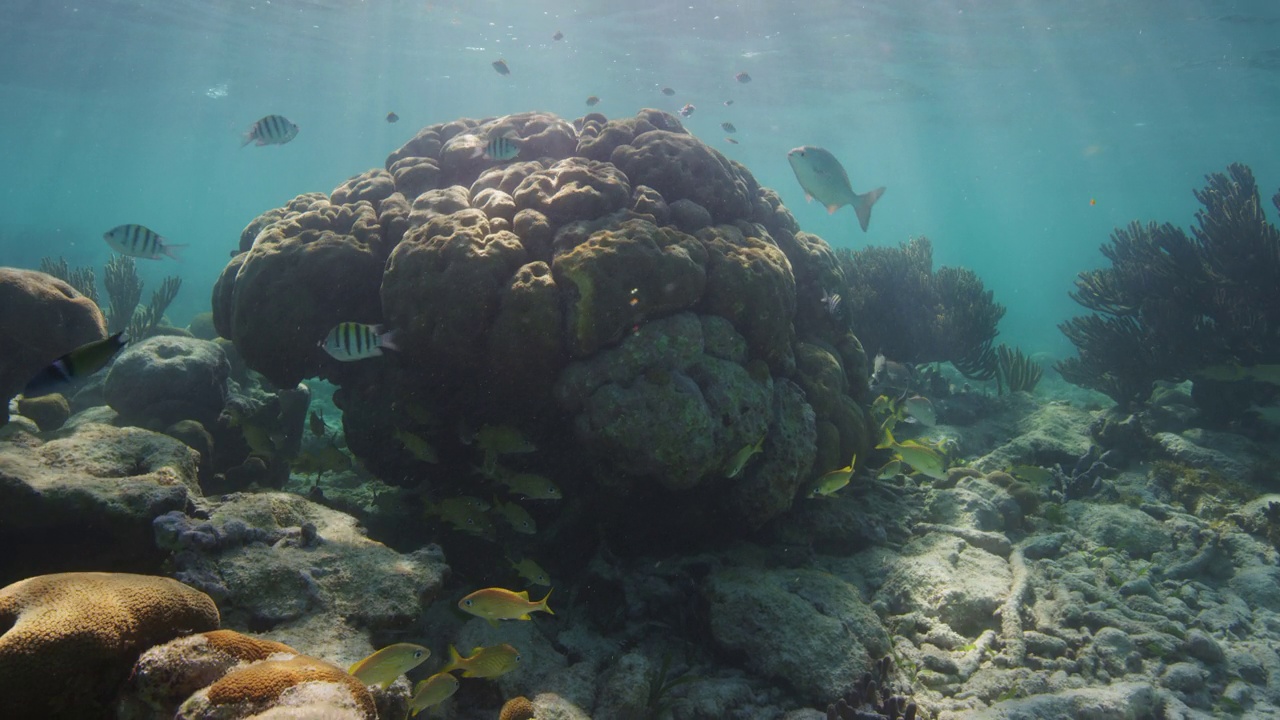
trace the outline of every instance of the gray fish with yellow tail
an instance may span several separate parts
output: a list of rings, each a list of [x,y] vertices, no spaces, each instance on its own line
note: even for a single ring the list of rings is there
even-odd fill
[[[863,232],[867,231],[872,207],[885,191],[885,187],[879,187],[864,194],[858,194],[852,188],[845,168],[828,150],[814,146],[801,146],[788,151],[788,160],[799,183],[806,194],[806,199],[818,199],[833,215],[842,205],[853,205]]]

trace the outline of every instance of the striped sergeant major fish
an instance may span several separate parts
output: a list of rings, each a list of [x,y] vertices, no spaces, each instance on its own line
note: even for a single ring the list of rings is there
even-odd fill
[[[127,344],[128,340],[122,331],[107,338],[82,345],[62,356],[43,369],[24,387],[23,395],[28,398],[46,395],[61,391],[75,381],[89,376],[101,369]]]
[[[519,138],[509,134],[491,136],[483,148],[483,155],[490,160],[503,162],[515,159],[520,154],[521,146]]]
[[[383,349],[399,350],[393,340],[394,331],[385,331],[382,325],[371,325],[353,322],[345,322],[337,324],[318,345],[338,361],[346,362],[381,356]]]
[[[298,133],[299,127],[282,116],[273,114],[264,117],[255,122],[244,135],[242,147],[256,141],[256,146],[264,146],[270,144],[284,144],[292,140]]]
[[[184,244],[174,244],[148,228],[138,224],[124,224],[107,231],[103,236],[108,245],[121,254],[133,257],[157,260],[166,255],[176,260],[180,260],[177,250],[188,246]]]

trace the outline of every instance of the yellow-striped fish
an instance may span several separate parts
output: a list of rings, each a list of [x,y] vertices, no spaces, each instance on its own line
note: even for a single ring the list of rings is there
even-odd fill
[[[418,666],[430,656],[430,650],[423,646],[407,643],[398,643],[383,648],[352,665],[348,673],[367,685],[377,685],[386,690],[399,676]]]
[[[385,331],[382,325],[371,325],[353,322],[345,322],[337,324],[318,345],[337,360],[346,362],[381,356],[383,348],[395,350],[399,349],[394,343],[394,331]]]
[[[415,687],[409,702],[410,715],[415,716],[423,710],[440,704],[457,692],[459,682],[456,677],[449,672],[439,672],[419,682]]]
[[[505,503],[495,498],[495,508],[497,512],[516,532],[524,534],[536,534],[537,530],[534,518],[521,506],[513,502]]]
[[[449,647],[450,661],[440,672],[447,673],[456,670],[463,670],[463,677],[474,678],[490,678],[497,677],[515,669],[521,661],[521,655],[516,648],[508,644],[473,648],[471,657],[462,657],[453,645]]]
[[[829,496],[833,494],[849,484],[856,464],[856,453],[848,466],[828,472],[819,477],[810,493],[810,497]]]
[[[549,479],[542,475],[531,473],[512,473],[504,475],[498,475],[496,479],[508,488],[511,492],[533,500],[560,500],[563,496],[561,490]]]
[[[900,443],[895,440],[890,430],[886,426],[884,439],[875,447],[879,449],[891,449],[894,453],[893,458],[909,466],[916,471],[931,478],[938,479],[945,478],[947,463],[944,454],[934,447],[924,445],[914,440],[908,440]]]
[[[520,577],[528,581],[530,584],[545,587],[550,587],[551,583],[548,573],[531,558],[527,557],[518,562],[509,561]]]
[[[550,590],[542,600],[535,602],[531,601],[527,591],[516,592],[501,588],[494,587],[476,591],[459,600],[458,607],[465,612],[485,619],[495,626],[502,620],[531,620],[531,612],[542,611],[554,615],[553,611],[547,606]]]
[[[124,224],[113,228],[102,235],[111,248],[124,255],[147,259],[158,259],[166,255],[176,260],[180,260],[177,250],[188,245],[170,243],[164,237],[144,226],[137,224]]]

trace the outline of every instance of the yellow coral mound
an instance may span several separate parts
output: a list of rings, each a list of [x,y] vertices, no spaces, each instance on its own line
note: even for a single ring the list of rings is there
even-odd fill
[[[205,702],[214,707],[229,706],[257,712],[270,708],[289,690],[305,683],[325,683],[345,688],[362,716],[368,720],[377,720],[377,715],[374,700],[362,683],[338,667],[319,659],[301,655],[287,659],[260,662],[229,673],[184,704],[180,717],[199,716],[194,707]]]
[[[74,718],[100,716],[142,650],[179,636],[218,628],[219,616],[215,603],[207,595],[170,578],[120,573],[63,573],[29,578],[0,589],[0,692],[7,720]]]
[[[516,696],[507,701],[502,707],[499,716],[499,720],[533,720],[535,717],[535,709],[533,703],[527,698],[523,696]]]

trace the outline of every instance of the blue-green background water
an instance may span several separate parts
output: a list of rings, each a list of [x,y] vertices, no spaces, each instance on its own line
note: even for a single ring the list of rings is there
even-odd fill
[[[698,107],[685,126],[779,191],[803,227],[837,247],[894,244],[923,233],[934,241],[935,263],[972,267],[1007,308],[1001,340],[1062,355],[1072,351],[1054,325],[1080,311],[1067,296],[1076,272],[1104,264],[1098,249],[1113,228],[1139,218],[1190,224],[1197,206],[1190,191],[1234,160],[1251,165],[1267,201],[1280,184],[1280,3],[1179,0],[778,2],[647,1],[435,2],[396,0],[5,0],[0,47],[0,264],[35,268],[46,254],[101,268],[110,253],[101,233],[117,224],[139,222],[188,247],[182,263],[140,261],[148,292],[167,274],[180,273],[186,284],[169,314],[179,324],[207,308],[212,285],[251,218],[303,192],[325,191],[374,166],[427,123],[529,110],[579,117],[589,94],[603,98],[595,111],[622,118],[642,107]],[[845,163],[856,191],[888,186],[865,235],[848,207],[833,216],[804,200],[784,155],[801,143],[825,146]],[[302,128],[296,140],[284,146],[239,148],[242,132],[260,116],[282,113]],[[724,143],[723,121],[735,123],[741,145]],[[489,64],[503,56],[512,74],[500,77]],[[732,77],[743,70],[754,80],[742,85]]]

